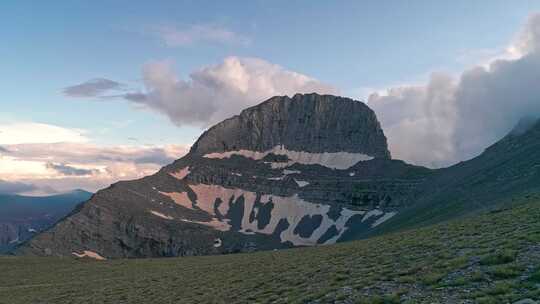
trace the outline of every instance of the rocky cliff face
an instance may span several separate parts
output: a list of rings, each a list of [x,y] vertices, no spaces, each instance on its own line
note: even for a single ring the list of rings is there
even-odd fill
[[[97,193],[75,213],[22,247],[18,252],[37,255],[125,257],[172,256],[214,254],[334,243],[354,232],[373,229],[392,217],[414,201],[417,186],[432,171],[390,159],[385,137],[373,112],[363,103],[340,97],[309,94],[290,97],[274,97],[257,106],[245,110],[239,115],[224,121],[206,131],[194,145],[189,154],[151,176],[136,181],[120,182]]]
[[[390,155],[385,137],[374,112],[363,103],[346,98],[328,95],[308,94],[304,95],[298,94],[291,98],[283,96],[274,97],[256,106],[246,109],[240,114],[215,125],[202,135],[192,148],[191,153],[200,156],[211,153],[217,153],[242,150],[262,152],[269,151],[277,147],[282,146],[290,151],[299,151],[317,153],[347,152],[353,154],[362,154],[375,158],[389,159]]]

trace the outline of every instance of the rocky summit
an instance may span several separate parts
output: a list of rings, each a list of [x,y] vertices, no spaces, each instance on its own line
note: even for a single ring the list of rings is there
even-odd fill
[[[346,98],[328,95],[308,94],[304,95],[298,94],[291,98],[286,96],[280,97],[274,97],[256,106],[246,109],[240,114],[215,125],[203,134],[190,150],[192,154],[202,156],[208,154],[215,155],[219,153],[238,154],[244,151],[250,153],[259,152],[261,156],[270,153],[285,154],[289,151],[306,152],[317,154],[328,153],[349,153],[351,157],[364,158],[377,158],[390,159],[390,153],[387,146],[386,139],[374,112],[363,103]]]
[[[335,243],[348,237],[373,229],[393,217],[413,202],[419,185],[428,176],[432,174],[431,170],[406,164],[397,160],[391,160],[384,134],[373,111],[359,101],[328,95],[298,94],[293,97],[274,97],[210,128],[198,139],[188,154],[153,175],[134,181],[119,182],[97,193],[77,210],[50,229],[19,248],[19,253],[39,255],[68,256],[86,256],[96,258],[145,257],[200,255],[230,253]]]

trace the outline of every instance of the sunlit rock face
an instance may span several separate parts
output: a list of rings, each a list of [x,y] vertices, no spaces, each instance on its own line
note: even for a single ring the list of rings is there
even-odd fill
[[[385,137],[373,112],[363,103],[340,97],[309,94],[290,97],[274,97],[214,126],[204,133],[194,145],[189,154],[151,176],[136,181],[120,182],[100,191],[78,211],[56,225],[53,229],[41,234],[20,250],[21,253],[64,256],[89,252],[103,258],[175,256],[216,254],[332,244],[360,231],[369,231],[388,221],[414,200],[416,186],[430,172],[426,169],[412,166],[390,159]]]

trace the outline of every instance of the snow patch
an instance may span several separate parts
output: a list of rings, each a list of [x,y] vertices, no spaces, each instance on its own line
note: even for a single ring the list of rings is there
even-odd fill
[[[386,213],[381,217],[376,220],[371,226],[372,228],[377,226],[381,224],[391,218],[398,213],[396,212],[390,212]]]
[[[175,219],[173,217],[166,215],[157,211],[151,210],[150,209],[150,213],[161,218],[169,220]]]
[[[214,246],[216,248],[218,248],[222,246],[222,240],[220,238],[216,238],[214,241],[213,247]]]
[[[295,181],[298,185],[300,187],[304,187],[310,184],[310,183],[306,181],[298,180],[295,179]]]
[[[383,215],[385,213],[382,210],[378,209],[373,209],[366,213],[362,219],[362,223],[371,217],[375,216],[375,217]]]
[[[76,252],[72,252],[72,254],[79,258],[83,258],[86,257],[98,260],[106,260],[106,259],[97,253],[92,251],[86,250],[81,254],[80,254]]]
[[[283,174],[285,175],[294,174],[301,174],[301,171],[295,170],[283,170]]]
[[[350,172],[349,175],[350,176],[352,177],[355,176],[356,173],[354,172]]]
[[[295,245],[315,245],[322,235],[331,227],[335,225],[338,231],[337,235],[324,243],[326,244],[335,243],[347,229],[346,224],[353,215],[363,215],[366,211],[354,211],[343,207],[340,217],[335,221],[328,216],[330,205],[315,204],[303,200],[296,195],[289,197],[266,195],[261,195],[260,203],[264,205],[271,202],[275,205],[271,212],[269,222],[264,228],[259,229],[257,219],[250,221],[250,215],[252,211],[258,213],[260,209],[254,205],[257,197],[256,193],[237,189],[230,189],[215,185],[198,184],[190,186],[197,196],[196,202],[191,202],[186,193],[161,193],[169,197],[177,204],[189,209],[206,211],[212,218],[210,222],[195,222],[203,225],[210,226],[217,230],[226,231],[231,230],[230,219],[219,220],[214,210],[214,206],[217,199],[222,201],[218,208],[219,214],[224,215],[228,213],[231,202],[235,202],[238,198],[243,197],[244,203],[244,210],[239,232],[246,234],[260,233],[270,235],[275,232],[280,221],[286,219],[290,226],[279,235],[282,242],[289,241]],[[321,223],[308,238],[304,238],[293,232],[301,220],[305,215],[310,216],[320,215],[322,219]]]
[[[178,171],[170,173],[170,175],[180,180],[182,180],[190,173],[190,169],[189,166],[183,168]]]
[[[260,202],[263,206],[272,202],[274,206],[270,213],[270,221],[264,228],[259,229],[257,216],[261,209],[254,204],[257,198],[257,193],[235,188],[231,189],[216,185],[197,184],[189,186],[197,196],[196,200],[191,201],[186,192],[159,192],[172,199],[176,204],[189,209],[203,211],[212,218],[208,221],[194,221],[187,219],[179,219],[181,221],[208,226],[220,231],[231,231],[230,219],[219,217],[215,210],[215,205],[218,198],[222,202],[217,209],[220,216],[225,216],[230,208],[230,204],[242,197],[244,202],[243,217],[240,224],[239,232],[248,235],[257,233],[269,235],[273,234],[276,230],[280,221],[285,219],[290,225],[279,234],[282,242],[290,242],[295,245],[301,245],[305,246],[316,245],[318,241],[334,224],[338,232],[335,236],[328,240],[323,244],[331,244],[336,242],[348,228],[346,226],[351,217],[357,215],[363,215],[362,222],[372,217],[380,217],[371,225],[374,227],[394,216],[395,212],[386,213],[379,209],[364,211],[359,211],[342,208],[339,217],[335,220],[329,217],[330,205],[318,204],[305,201],[296,195],[288,197],[269,195],[261,195]],[[294,232],[303,217],[319,215],[323,218],[320,224],[309,237],[302,237]],[[253,211],[255,219],[249,217]],[[300,183],[304,181],[295,181]]]
[[[205,225],[221,231],[227,231],[231,228],[227,221],[219,221],[216,216],[215,218],[214,207],[215,200],[220,196],[219,194],[222,190],[217,186],[209,186],[208,193],[203,190],[201,191],[197,191],[197,186],[190,186],[197,193],[197,200],[194,204],[189,198],[186,192],[159,192],[162,194],[172,199],[176,204],[191,210],[201,210],[208,214],[214,216],[211,220],[206,222],[200,221],[196,221],[182,220],[182,221],[195,223]],[[228,210],[228,204],[225,208],[226,203],[222,203],[218,209],[221,214],[226,214],[226,210]]]
[[[238,155],[257,160],[262,159],[269,154],[281,155],[285,155],[289,158],[289,162],[277,162],[271,164],[272,168],[284,168],[296,163],[308,165],[318,164],[327,167],[335,169],[347,169],[359,162],[374,159],[371,156],[359,153],[341,152],[336,152],[312,153],[308,152],[287,150],[283,145],[278,145],[272,149],[264,152],[245,150],[230,151],[218,153],[210,153],[203,156],[207,158],[222,159],[229,158],[234,155]]]

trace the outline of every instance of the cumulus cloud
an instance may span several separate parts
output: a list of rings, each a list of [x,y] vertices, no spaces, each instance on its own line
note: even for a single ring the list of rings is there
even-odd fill
[[[337,94],[337,89],[303,74],[288,70],[278,65],[256,58],[228,57],[218,64],[204,67],[192,72],[186,80],[179,78],[173,70],[173,63],[169,61],[156,61],[145,64],[142,70],[144,89],[105,97],[111,97],[122,98],[132,103],[168,116],[172,122],[179,126],[186,126],[207,127],[222,120],[238,113],[243,109],[261,102],[273,96],[280,95],[293,95],[297,93],[308,93]]]
[[[515,41],[507,50],[507,55],[484,66],[475,67],[464,72],[457,79],[449,75],[433,74],[427,84],[422,86],[408,86],[389,89],[385,94],[375,93],[369,97],[368,103],[376,112],[386,133],[393,156],[419,164],[434,167],[446,166],[475,156],[509,132],[523,116],[540,116],[540,15],[532,15]]]
[[[111,91],[124,89],[125,85],[115,81],[103,78],[95,78],[79,84],[67,87],[63,89],[63,94],[70,97],[81,98],[90,98],[101,97],[105,94]]]
[[[221,26],[210,24],[198,24],[185,27],[163,26],[158,26],[150,28],[150,32],[157,36],[166,45],[170,47],[183,47],[203,43],[223,44],[234,45],[247,45],[250,43],[250,39],[243,35],[230,30]]]
[[[178,126],[191,125],[205,127],[238,113],[243,109],[276,95],[292,95],[296,93],[337,93],[336,89],[317,80],[302,74],[287,70],[280,66],[257,58],[228,57],[220,64],[205,67],[191,73],[188,80],[178,79],[172,68],[171,62],[154,62],[146,64],[143,69],[143,77],[146,91],[127,94],[123,97],[131,102],[142,105],[166,115]]]
[[[20,182],[13,182],[2,180],[0,180],[0,194],[17,194],[36,190],[38,188],[34,185]]]

